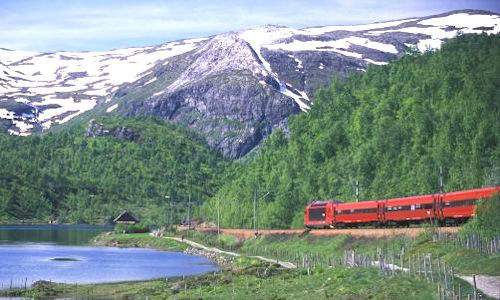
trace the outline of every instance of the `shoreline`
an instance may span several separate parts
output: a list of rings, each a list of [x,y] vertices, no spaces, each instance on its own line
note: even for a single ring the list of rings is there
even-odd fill
[[[83,284],[53,282],[45,280],[39,280],[35,282],[30,286],[26,288],[22,287],[10,288],[0,290],[0,297],[32,297],[53,298],[58,297],[79,298],[83,296],[88,296],[97,291],[98,295],[92,295],[96,297],[110,296],[107,293],[100,294],[101,290],[113,292],[120,290],[125,287],[134,286],[142,288],[159,285],[168,285],[170,289],[176,293],[182,290],[181,282],[191,281],[200,278],[215,276],[227,276],[235,271],[235,259],[230,259],[225,255],[188,246],[184,243],[172,239],[168,239],[161,237],[156,237],[149,234],[114,234],[111,232],[105,232],[100,234],[89,241],[86,245],[91,246],[98,246],[124,248],[145,248],[161,251],[178,252],[196,256],[202,256],[209,260],[217,266],[219,270],[196,275],[184,275],[168,277],[161,277],[142,280],[91,283]],[[139,241],[142,237],[145,241]],[[155,241],[164,243],[152,243]]]
[[[180,244],[178,248],[155,247],[152,243],[148,244],[137,243],[136,239],[138,234],[115,234],[112,232],[103,232],[90,240],[85,246],[96,247],[136,248],[154,249],[158,251],[175,252],[183,253],[196,256],[202,256],[208,259],[219,268],[219,272],[226,271],[229,262],[225,262],[223,267],[217,262],[221,262],[207,253],[195,252],[193,248],[187,247],[183,248],[180,242],[171,240],[172,243]],[[173,283],[188,277],[201,276],[206,274],[199,274],[197,275],[183,275],[159,277],[141,280],[133,280],[106,282],[86,283],[85,284],[71,283],[54,282],[42,279],[34,282],[33,284],[25,289],[24,287],[17,287],[0,289],[0,297],[23,297],[40,286],[46,290],[48,286],[56,288],[59,287],[64,287],[63,289],[74,287],[87,288],[93,288],[118,286],[126,284],[148,284],[158,282],[168,282]],[[121,239],[115,241],[112,237],[122,237],[125,236],[132,238],[128,242]],[[168,240],[161,238],[152,236],[148,234],[148,237],[159,241]],[[59,293],[53,296],[65,296]],[[43,224],[47,226],[52,224]]]

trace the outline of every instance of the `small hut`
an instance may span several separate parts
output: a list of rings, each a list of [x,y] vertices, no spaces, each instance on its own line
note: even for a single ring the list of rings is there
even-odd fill
[[[139,222],[139,219],[138,219],[128,212],[127,211],[123,211],[120,215],[113,220],[114,223],[119,224],[127,224],[131,225],[136,224]]]

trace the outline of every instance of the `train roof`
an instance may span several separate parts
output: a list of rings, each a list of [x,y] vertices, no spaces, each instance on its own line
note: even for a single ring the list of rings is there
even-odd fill
[[[329,200],[327,201],[314,201],[312,202],[307,206],[311,207],[324,206],[330,204],[335,204],[342,203],[344,202],[333,200]]]

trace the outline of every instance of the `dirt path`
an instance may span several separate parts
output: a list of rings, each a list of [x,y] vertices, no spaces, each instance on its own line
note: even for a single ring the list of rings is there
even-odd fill
[[[196,242],[190,240],[174,237],[165,237],[163,238],[170,239],[171,239],[181,243],[185,243],[189,245],[194,248],[201,249],[207,251],[236,257],[240,257],[241,255],[237,253],[233,252],[225,251],[217,248],[211,247],[206,246]],[[292,263],[288,262],[280,261],[276,259],[264,258],[266,257],[258,256],[249,256],[247,257],[253,258],[272,263],[276,263],[287,269],[292,269],[296,268],[296,265]]]
[[[335,229],[313,230],[309,231],[309,235],[320,236],[332,236],[344,234],[348,234],[352,236],[361,237],[381,238],[386,237],[392,237],[400,235],[406,235],[412,238],[416,237],[427,228],[422,227],[411,227],[409,228],[372,228],[350,229]],[[255,231],[251,229],[241,229],[221,228],[221,233],[235,236],[239,238],[247,239],[255,236]],[[302,234],[308,231],[301,229],[284,229],[282,230],[259,230],[259,235],[295,234]],[[442,227],[438,229],[443,233],[457,234],[459,227]],[[197,228],[198,231],[214,231],[217,229],[211,228]]]
[[[479,290],[488,296],[496,299],[500,299],[500,276],[494,276],[476,275],[476,285]],[[473,276],[468,276],[456,275],[460,278],[466,281],[473,286]]]

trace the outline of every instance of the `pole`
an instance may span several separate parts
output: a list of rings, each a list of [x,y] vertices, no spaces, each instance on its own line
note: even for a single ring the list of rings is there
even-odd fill
[[[255,187],[254,189],[254,206],[253,227],[255,233],[256,231],[256,202],[257,192]]]
[[[476,281],[476,276],[477,275],[473,274],[473,294],[474,300],[478,300],[478,295]]]
[[[171,223],[171,216],[170,212],[171,208],[170,197],[169,195],[165,195],[167,196],[163,196],[167,199],[169,199],[169,212],[167,216],[168,217],[167,224],[168,225],[172,224]]]
[[[220,234],[220,198],[217,198],[217,232],[219,236]]]
[[[356,178],[355,185],[356,201],[357,202],[359,202],[359,182]]]
[[[190,213],[191,197],[191,193],[189,194],[188,203],[188,214],[187,218],[188,224],[188,231],[190,228],[191,223],[190,220]]]
[[[173,213],[172,198],[169,198],[169,202],[170,214],[170,218],[171,226],[173,226],[174,222],[173,217]]]
[[[440,193],[443,193],[444,191],[443,174],[443,168],[444,167],[440,166],[439,177],[439,187]]]

